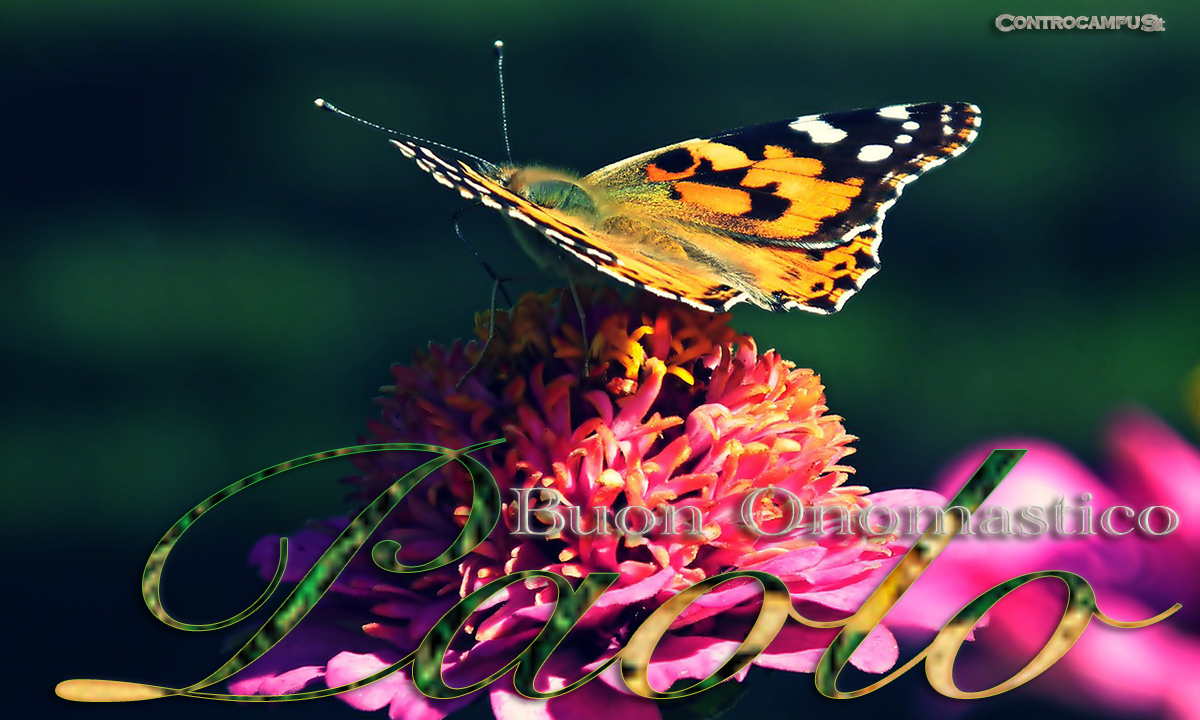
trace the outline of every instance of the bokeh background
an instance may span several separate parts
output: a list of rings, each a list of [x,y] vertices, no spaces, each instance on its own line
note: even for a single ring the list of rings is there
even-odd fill
[[[102,677],[183,685],[219,665],[222,638],[186,635],[154,623],[139,600],[141,565],[164,530],[197,501],[239,477],[292,457],[356,442],[390,365],[424,343],[464,337],[489,298],[490,281],[451,232],[450,217],[461,204],[370,132],[313,109],[317,95],[386,125],[502,160],[491,42],[507,41],[510,127],[516,159],[585,171],[650,148],[723,129],[821,111],[926,100],[967,100],[984,108],[984,127],[972,151],[917,183],[888,217],[882,273],[837,316],[775,315],[739,305],[734,324],[825,378],[830,406],[858,437],[858,480],[874,488],[926,486],[950,455],[994,435],[1040,435],[1094,460],[1104,417],[1129,403],[1141,404],[1194,438],[1184,401],[1187,374],[1200,360],[1200,248],[1195,229],[1200,18],[1190,3],[1098,1],[1055,8],[1054,13],[1155,13],[1166,19],[1166,32],[1008,32],[993,28],[997,14],[1048,12],[1018,3],[580,2],[179,2],[6,0],[0,10],[5,129],[0,261],[0,471],[6,572],[8,701],[38,717],[360,717],[336,699],[281,707],[214,705],[188,700],[119,707],[75,706],[52,697],[53,684],[68,677]],[[336,512],[348,467],[325,464],[243,497],[193,530],[167,577],[167,601],[176,615],[198,623],[232,615],[261,589],[243,560],[253,538]],[[818,696],[809,677],[766,678],[732,715],[747,717],[787,706],[807,715],[920,716],[922,676],[844,706]],[[492,212],[468,213],[463,230],[501,273],[526,276],[532,269]],[[959,709],[979,718],[1026,714],[1078,717],[1023,690]]]

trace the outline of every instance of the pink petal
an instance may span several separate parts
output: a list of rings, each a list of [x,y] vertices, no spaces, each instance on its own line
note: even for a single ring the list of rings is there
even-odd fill
[[[478,693],[448,700],[437,700],[426,697],[416,689],[407,673],[402,669],[374,683],[337,696],[358,710],[374,711],[389,705],[389,719],[394,720],[438,720],[473,701]],[[392,664],[375,655],[344,652],[331,659],[327,668],[326,681],[331,688],[367,677]]]
[[[755,660],[754,664],[767,668],[797,672],[814,672],[818,662],[824,653],[828,645],[837,634],[837,630],[809,628],[790,621],[780,632],[768,648]]]
[[[321,622],[319,606],[309,618],[282,639],[263,656],[233,676],[228,684],[231,693],[242,695],[267,695],[290,694],[304,689],[306,685],[323,675],[329,658],[348,648],[363,651],[370,651],[384,647],[384,643],[353,629],[342,628]]]
[[[740,645],[741,640],[728,640],[711,637],[664,635],[655,649],[647,670],[648,677],[651,687],[660,692],[665,691],[680,679],[689,678],[700,680],[706,678],[728,661]]]
[[[827,554],[827,549],[819,546],[815,546],[791,551],[759,563],[743,567],[744,570],[754,570],[770,573],[784,580],[788,580],[796,575],[817,565]]]
[[[342,652],[330,660],[327,667],[326,680],[329,687],[336,687],[365,678],[391,664],[374,654],[363,654],[348,652]],[[400,688],[406,680],[402,670],[374,683],[340,695],[342,699],[356,709],[371,711],[377,710],[389,704],[396,695],[404,691]]]
[[[666,568],[640,581],[619,589],[607,591],[596,600],[593,607],[597,609],[621,605],[629,605],[653,597],[668,586],[675,576],[676,572],[674,568]]]
[[[511,680],[507,678],[496,681],[490,692],[492,708],[498,720],[616,720],[663,720],[655,702],[639,696],[623,694],[596,679],[561,696],[547,700],[532,700],[521,696],[512,689]]]
[[[898,643],[893,635],[887,627],[880,625],[875,627],[863,642],[850,657],[850,663],[864,672],[875,673],[884,673],[894,666],[898,658]]]
[[[275,675],[252,676],[229,684],[229,690],[231,694],[242,695],[282,695],[300,692],[314,679],[322,677],[325,673],[324,668],[319,666],[303,666]]]
[[[1125,503],[1140,501],[1143,507],[1162,505],[1172,508],[1184,519],[1200,510],[1200,452],[1153,415],[1136,410],[1127,412],[1113,422],[1107,434],[1117,471],[1128,496]],[[1181,522],[1177,532],[1194,545],[1200,540],[1200,524]]]

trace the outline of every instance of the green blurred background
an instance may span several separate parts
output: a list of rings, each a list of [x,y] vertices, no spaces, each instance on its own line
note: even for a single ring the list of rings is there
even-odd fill
[[[1095,461],[1105,415],[1131,402],[1147,406],[1190,434],[1182,398],[1186,375],[1200,360],[1200,253],[1193,208],[1200,186],[1198,14],[1191,3],[1099,0],[1047,8],[1017,3],[900,3],[503,2],[41,2],[6,0],[0,11],[6,125],[0,329],[0,470],[11,624],[10,675],[40,717],[359,717],[336,700],[272,709],[187,702],[119,707],[77,707],[52,698],[55,681],[93,676],[184,685],[214,669],[221,638],[188,637],[152,622],[139,600],[140,569],[155,541],[187,508],[231,481],[284,459],[355,442],[375,410],[370,400],[414,347],[464,336],[489,299],[490,281],[451,232],[450,215],[462,204],[371,133],[312,108],[317,95],[386,125],[502,160],[491,42],[507,41],[510,131],[517,159],[586,171],[652,147],[741,125],[836,109],[930,100],[966,100],[983,107],[984,126],[972,151],[917,183],[888,217],[882,273],[837,316],[777,315],[739,305],[733,323],[825,378],[829,405],[858,437],[858,480],[875,488],[928,485],[943,462],[965,446],[1000,435],[1040,435]],[[167,582],[171,610],[194,623],[231,615],[261,588],[243,564],[251,540],[336,511],[347,465],[322,467],[241,501],[193,532]],[[997,13],[1155,13],[1166,19],[1167,32],[998,32]],[[521,276],[532,269],[493,213],[468,213],[463,230],[502,273]],[[786,686],[818,715],[894,708],[903,691],[847,708],[818,697],[806,676]],[[973,707],[996,717],[1031,696],[1018,694]]]

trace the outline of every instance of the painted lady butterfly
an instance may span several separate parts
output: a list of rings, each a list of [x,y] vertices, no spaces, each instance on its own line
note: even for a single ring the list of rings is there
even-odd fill
[[[835,313],[880,267],[878,252],[884,216],[909,182],[967,149],[980,127],[980,109],[967,103],[925,103],[813,115],[734,130],[702,139],[688,140],[622,160],[580,178],[541,167],[491,163],[475,157],[446,159],[430,148],[454,149],[398,133],[390,142],[438,182],[505,214],[525,247],[542,263],[557,262],[564,253],[625,283],[705,310],[720,311],[744,300],[773,311],[799,309],[822,314]],[[345,114],[319,99],[318,106]]]

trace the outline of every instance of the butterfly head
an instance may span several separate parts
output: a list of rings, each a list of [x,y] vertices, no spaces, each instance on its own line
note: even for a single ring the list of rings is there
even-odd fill
[[[579,179],[568,174],[538,167],[515,167],[509,166],[499,168],[499,174],[495,179],[516,195],[540,207],[553,209],[565,214],[582,218],[593,219],[599,214],[595,195],[584,186]]]

